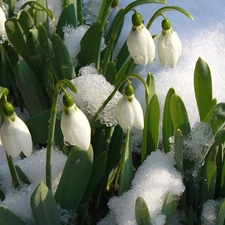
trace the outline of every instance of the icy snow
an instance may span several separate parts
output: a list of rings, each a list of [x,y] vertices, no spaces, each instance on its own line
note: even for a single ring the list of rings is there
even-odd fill
[[[75,85],[76,89],[77,87],[78,92],[74,94],[69,89],[68,91],[74,99],[76,104],[85,114],[90,120],[93,117],[99,108],[112,92],[114,90],[114,86],[109,83],[105,78],[105,77],[98,73],[98,71],[91,65],[82,68],[79,73],[79,76],[70,81]],[[118,101],[122,96],[118,90],[116,93],[100,114],[99,118],[102,124],[106,124],[108,126],[114,126],[118,124],[118,122],[115,113],[115,108]]]
[[[148,207],[151,219],[152,225],[164,225],[166,217],[161,212],[162,207],[163,203],[168,191],[171,191],[173,196],[180,196],[184,192],[185,188],[182,182],[182,177],[180,173],[174,168],[174,161],[172,153],[166,154],[159,150],[157,150],[151,154],[138,169],[132,182],[132,188],[119,197],[115,197],[111,198],[108,204],[110,210],[110,214],[106,219],[101,221],[98,225],[103,225],[116,224],[112,222],[115,220],[118,225],[136,225],[137,223],[135,217],[135,202],[137,197],[141,196],[145,201]],[[111,224],[109,221],[112,216]]]
[[[42,179],[45,183],[45,167],[46,149],[39,150],[34,153],[31,157],[20,160],[17,158],[15,164],[17,164],[27,176],[31,183],[30,185],[22,184],[21,189],[17,190],[13,187],[4,150],[1,147],[0,152],[0,188],[6,196],[4,201],[0,201],[0,205],[6,207],[13,212],[22,219],[27,222],[28,225],[33,225],[34,221],[31,210],[30,205],[30,197],[34,190]],[[55,192],[57,186],[63,169],[67,158],[61,151],[55,150],[54,149],[52,159],[53,163],[52,164],[52,175],[53,183],[52,181],[53,192]]]

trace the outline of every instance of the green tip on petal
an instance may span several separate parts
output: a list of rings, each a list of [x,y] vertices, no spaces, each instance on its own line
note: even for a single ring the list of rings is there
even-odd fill
[[[164,19],[161,24],[162,25],[162,29],[165,30],[169,30],[171,27],[170,20],[166,19]]]
[[[5,116],[12,116],[13,115],[15,111],[13,105],[11,103],[7,102],[3,104],[3,112]]]
[[[65,93],[63,97],[63,102],[64,106],[68,108],[72,106],[74,104],[74,100],[73,100],[72,96],[67,93]]]
[[[135,12],[132,16],[132,22],[133,26],[140,26],[142,23],[142,15],[139,13]]]
[[[130,84],[128,84],[125,88],[125,95],[129,97],[133,95],[134,93],[134,89],[132,85]]]

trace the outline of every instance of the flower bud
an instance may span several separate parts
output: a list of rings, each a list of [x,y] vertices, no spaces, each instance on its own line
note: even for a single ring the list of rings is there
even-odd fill
[[[112,8],[116,8],[118,6],[119,2],[119,0],[114,0],[111,5]]]

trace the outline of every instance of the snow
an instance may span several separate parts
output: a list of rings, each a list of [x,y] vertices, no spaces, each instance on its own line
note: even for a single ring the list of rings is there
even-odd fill
[[[135,217],[135,202],[138,196],[143,197],[147,205],[151,219],[152,225],[164,225],[166,217],[162,213],[161,211],[163,203],[168,191],[171,191],[174,197],[180,196],[184,192],[185,188],[182,182],[182,177],[180,173],[174,168],[174,160],[172,154],[166,154],[159,150],[154,151],[156,152],[152,152],[138,169],[132,182],[132,188],[119,197],[115,197],[111,198],[108,204],[110,211],[110,216],[107,217],[106,220],[102,220],[98,225],[103,225],[110,224],[108,220],[112,216],[112,220],[111,224],[116,224],[112,222],[115,220],[118,225],[137,225]]]

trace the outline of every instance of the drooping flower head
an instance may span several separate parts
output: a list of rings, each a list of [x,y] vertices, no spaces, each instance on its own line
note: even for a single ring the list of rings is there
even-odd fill
[[[146,67],[147,63],[152,62],[155,58],[155,45],[152,37],[150,33],[147,29],[142,22],[142,17],[140,13],[135,12],[132,16],[132,23],[133,25],[127,40],[127,45],[131,56],[136,64],[141,64],[141,65]]]
[[[2,144],[4,149],[8,155],[14,158],[18,156],[22,151],[27,157],[31,155],[32,151],[32,141],[30,133],[25,123],[18,117],[14,111],[14,108],[11,103],[8,102],[3,105],[4,122],[1,128],[1,138]]]
[[[138,129],[142,130],[144,126],[144,120],[142,108],[140,104],[137,99],[136,99],[134,94],[134,90],[131,84],[129,82],[128,86],[126,86],[125,90],[125,94],[118,102],[116,108],[116,115],[118,119],[120,125],[125,133],[127,132],[128,127],[130,127],[130,129],[134,126]]]
[[[67,93],[63,96],[64,111],[63,109],[63,111],[61,121],[61,128],[64,138],[65,141],[72,145],[76,145],[80,148],[84,150],[86,150],[89,148],[91,135],[91,130],[89,122],[87,118],[83,112],[74,104],[74,101],[72,97]]]
[[[170,22],[169,20],[165,18],[162,22],[162,32],[159,38],[158,43],[158,55],[162,66],[166,66],[167,65],[171,67],[172,68],[174,68],[181,55],[182,47],[181,42],[176,32],[173,31],[171,27]]]

